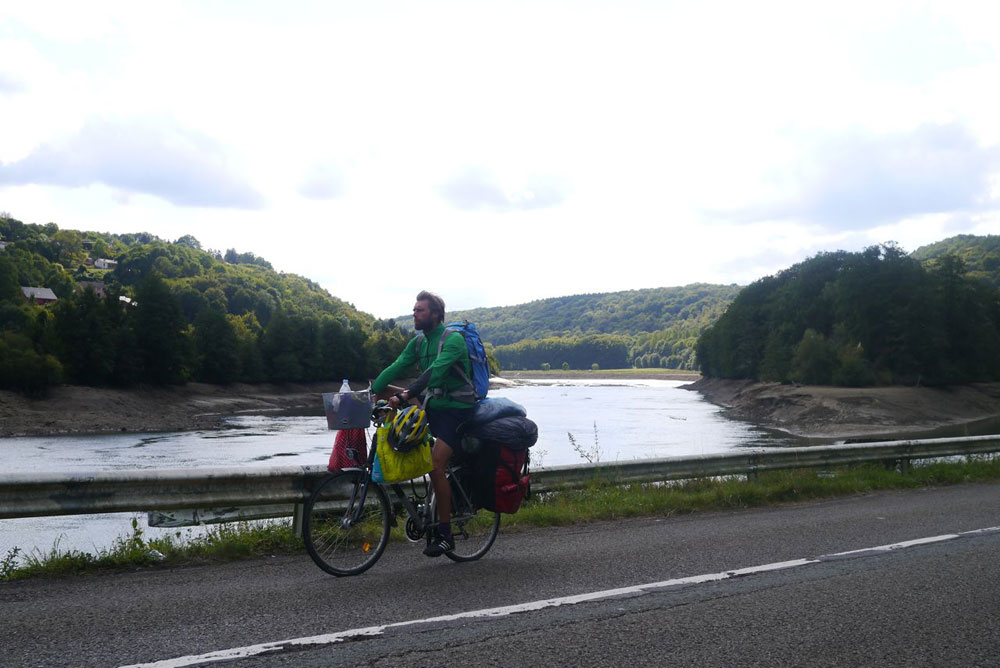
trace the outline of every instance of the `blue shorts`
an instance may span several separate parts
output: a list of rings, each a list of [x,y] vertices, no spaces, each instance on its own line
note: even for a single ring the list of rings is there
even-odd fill
[[[442,440],[456,452],[461,450],[461,440],[457,432],[458,428],[471,416],[472,408],[467,409],[430,409],[426,411],[431,432],[434,437]]]

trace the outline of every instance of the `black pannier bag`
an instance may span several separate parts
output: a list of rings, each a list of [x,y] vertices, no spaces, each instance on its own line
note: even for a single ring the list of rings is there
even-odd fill
[[[514,415],[471,426],[463,435],[462,442],[463,452],[470,456],[472,476],[471,492],[475,505],[490,511],[512,514],[516,513],[530,489],[529,458],[528,449],[538,441],[537,425],[525,416]]]

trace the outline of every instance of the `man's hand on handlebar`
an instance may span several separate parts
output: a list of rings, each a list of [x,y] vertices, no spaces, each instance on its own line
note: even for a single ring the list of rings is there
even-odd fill
[[[393,409],[398,409],[399,407],[408,403],[410,398],[407,390],[403,390],[391,396],[388,401],[390,405]]]

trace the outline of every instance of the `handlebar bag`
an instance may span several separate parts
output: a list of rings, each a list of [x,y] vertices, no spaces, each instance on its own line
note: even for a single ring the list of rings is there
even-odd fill
[[[340,430],[356,428],[364,429],[370,427],[371,415],[373,406],[370,391],[363,391],[328,393],[322,394],[324,410],[327,420],[328,428]]]

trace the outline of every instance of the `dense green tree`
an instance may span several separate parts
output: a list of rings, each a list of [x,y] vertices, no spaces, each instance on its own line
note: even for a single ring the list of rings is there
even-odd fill
[[[226,384],[236,381],[240,376],[240,362],[236,331],[224,312],[207,306],[196,317],[194,325],[194,338],[196,361],[195,379],[209,383]]]
[[[819,385],[830,384],[837,362],[836,352],[830,343],[822,334],[812,329],[807,329],[795,349],[791,365],[790,376],[793,381],[806,384]]]
[[[155,384],[179,383],[187,379],[189,371],[188,365],[189,353],[186,322],[178,300],[172,293],[168,284],[159,274],[151,273],[143,281],[136,294],[138,305],[135,309],[135,338],[140,345],[143,374],[143,379]]]
[[[112,382],[114,370],[115,355],[113,331],[114,319],[108,314],[109,303],[98,297],[91,287],[79,294],[60,300],[54,309],[61,345],[60,358],[69,380],[75,383],[89,385],[103,385]]]
[[[0,253],[0,301],[13,300],[20,297],[21,293],[17,270],[15,266],[6,253]]]
[[[267,377],[259,340],[262,329],[253,314],[248,314],[241,317],[233,316],[228,316],[236,338],[236,349],[240,374],[240,380],[252,383],[263,382]]]
[[[30,396],[43,396],[51,386],[62,380],[62,367],[53,355],[37,352],[29,338],[10,331],[0,332],[0,387],[19,390]]]
[[[202,250],[201,244],[194,236],[190,235],[185,235],[176,240],[175,244],[188,247],[197,250]]]
[[[748,286],[734,301],[724,315],[698,339],[697,352],[704,373],[711,376],[848,385],[879,383],[938,384],[1000,379],[1000,293],[989,284],[965,277],[961,260],[940,256],[927,268],[892,243],[870,247],[859,253],[825,253]]]
[[[963,272],[966,276],[974,281],[1000,288],[1000,235],[959,235],[916,249],[911,256],[932,269],[944,258],[949,256],[962,262]]]

